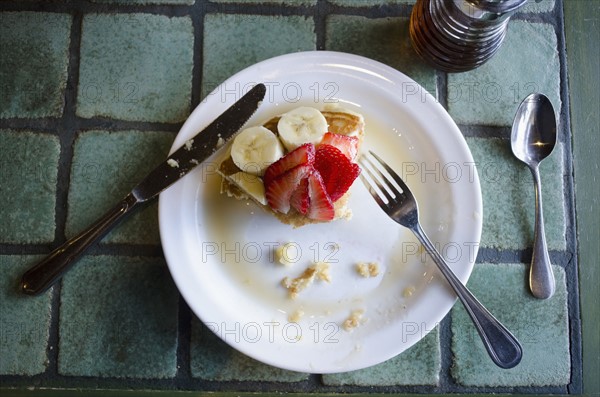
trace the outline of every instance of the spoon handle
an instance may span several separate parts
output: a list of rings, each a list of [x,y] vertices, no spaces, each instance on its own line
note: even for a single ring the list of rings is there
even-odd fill
[[[543,299],[549,298],[554,294],[555,288],[555,281],[548,252],[544,228],[544,224],[542,202],[541,181],[538,166],[531,168],[533,176],[535,188],[535,226],[533,250],[532,259],[530,269],[530,288],[532,293],[536,298]]]

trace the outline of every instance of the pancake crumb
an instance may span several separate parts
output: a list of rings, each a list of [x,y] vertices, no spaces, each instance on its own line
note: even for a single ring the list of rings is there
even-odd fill
[[[342,324],[343,329],[349,332],[350,332],[359,326],[365,321],[363,318],[364,310],[362,309],[357,309],[352,311],[350,315]]]
[[[356,266],[356,270],[359,275],[365,278],[371,277],[375,277],[379,275],[379,267],[378,263],[374,262],[359,262]]]
[[[289,322],[298,323],[300,320],[305,314],[304,310],[303,310],[300,308],[293,312],[288,318]]]
[[[403,297],[407,298],[412,296],[416,290],[414,286],[411,285],[411,286],[406,287],[403,291]]]
[[[330,282],[331,278],[329,270],[330,268],[329,263],[323,262],[317,262],[307,267],[301,275],[295,278],[285,277],[281,283],[288,291],[289,297],[292,299],[296,299],[299,293],[307,288],[314,282],[315,278],[323,281]]]

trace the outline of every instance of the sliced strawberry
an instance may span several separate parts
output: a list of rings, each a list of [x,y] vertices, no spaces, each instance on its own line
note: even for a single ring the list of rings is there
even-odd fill
[[[271,180],[267,183],[265,183],[266,197],[269,206],[274,210],[285,214],[289,212],[291,196],[299,186],[302,180],[306,178],[313,170],[312,165],[299,165],[287,171]]]
[[[321,221],[328,221],[333,220],[335,213],[334,207],[332,201],[326,191],[322,178],[318,172],[311,172],[307,179],[308,183],[308,190],[310,201],[310,205],[307,216],[311,219]]]
[[[263,179],[265,186],[267,186],[272,180],[299,165],[312,164],[315,157],[315,147],[311,142],[306,144],[302,145],[290,152],[274,163],[269,166],[266,170]]]
[[[332,202],[336,201],[346,193],[354,181],[360,173],[360,167],[356,164],[352,163],[338,148],[330,145],[322,144],[316,150],[314,167],[320,174],[327,192]]]
[[[293,193],[290,199],[290,205],[297,210],[300,214],[306,215],[308,211],[310,203],[309,193],[308,188],[308,178],[306,178],[301,180],[301,182]]]
[[[343,153],[351,160],[354,160],[358,152],[359,139],[356,137],[328,132],[324,134],[324,135],[319,145],[329,145],[333,146],[337,148]]]

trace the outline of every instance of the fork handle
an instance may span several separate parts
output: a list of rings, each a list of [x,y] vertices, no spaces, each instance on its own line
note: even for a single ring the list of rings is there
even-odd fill
[[[462,283],[456,276],[436,249],[418,222],[415,227],[411,229],[432,257],[442,273],[445,277],[459,298],[473,321],[487,351],[494,363],[500,367],[506,369],[515,367],[520,361],[522,357],[522,347],[516,338],[488,311]]]

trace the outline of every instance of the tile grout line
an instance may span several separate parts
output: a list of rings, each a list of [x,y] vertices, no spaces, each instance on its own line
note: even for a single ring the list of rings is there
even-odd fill
[[[315,41],[316,50],[326,50],[326,37],[327,25],[328,7],[328,3],[324,0],[318,0],[315,7],[315,11],[313,15],[315,27],[316,40]]]
[[[72,15],[69,48],[69,58],[63,115],[58,129],[62,131],[59,135],[61,149],[58,166],[55,217],[55,233],[54,246],[61,244],[66,240],[66,229],[69,185],[70,179],[70,170],[73,156],[74,122],[76,95],[76,89],[79,77],[79,59],[82,19],[81,13],[76,12]],[[48,337],[48,365],[47,372],[52,375],[58,375],[59,371],[60,309],[60,301],[62,282],[57,282],[52,289],[51,308],[51,314]]]
[[[191,365],[191,354],[192,312],[179,291],[178,308],[178,322],[176,334],[176,364],[175,381],[184,384],[188,383],[192,380]],[[206,16],[206,8],[203,3],[196,3],[192,9],[189,15],[192,21],[194,41],[193,44],[193,59],[190,112],[193,112],[196,107],[203,98],[203,90],[202,88],[203,76],[204,21]]]
[[[452,375],[452,369],[454,358],[452,347],[452,332],[451,328],[452,322],[452,308],[439,324],[439,340],[438,342],[440,350],[440,367],[438,375],[439,377],[439,387],[441,392],[451,392],[456,385],[456,383]],[[454,304],[460,304],[458,301]]]
[[[203,81],[203,68],[204,60],[203,53],[204,45],[203,41],[204,31],[204,22],[206,14],[206,8],[203,3],[198,3],[192,10],[189,15],[191,19],[194,33],[193,54],[192,86],[191,99],[191,107],[190,111],[193,111],[203,98],[204,94],[202,87]]]
[[[561,127],[564,136],[563,143],[566,147],[563,163],[565,167],[564,179],[565,189],[566,235],[566,246],[573,250],[571,258],[564,266],[566,275],[568,316],[569,324],[569,330],[571,369],[571,382],[567,386],[569,393],[583,393],[582,345],[578,268],[578,247],[576,221],[572,153],[572,142],[570,112],[570,101],[568,89],[566,49],[566,41],[564,25],[564,14],[562,0],[557,0],[554,11],[556,15],[555,19],[554,30],[557,37],[557,49],[560,67],[560,96],[562,100],[560,113],[559,117],[564,120]]]
[[[184,385],[192,379],[191,366],[191,336],[192,318],[194,315],[181,294],[179,294],[178,305],[177,345],[176,350],[176,365],[175,382],[180,382]]]

